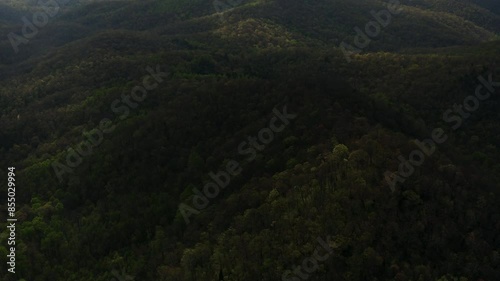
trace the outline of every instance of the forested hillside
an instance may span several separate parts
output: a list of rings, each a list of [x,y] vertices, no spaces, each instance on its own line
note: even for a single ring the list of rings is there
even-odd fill
[[[15,167],[16,245],[15,274],[7,271],[10,251],[8,230],[0,232],[0,260],[7,268],[0,273],[1,280],[43,281],[47,280],[88,281],[130,280],[205,281],[289,280],[500,281],[500,152],[499,96],[500,88],[500,16],[498,2],[486,0],[419,0],[395,2],[372,0],[248,0],[231,2],[194,0],[102,1],[73,1],[48,8],[35,1],[0,1],[0,148],[2,229],[8,229],[8,167]],[[47,22],[27,36],[22,16],[33,22],[36,11],[47,11]],[[366,28],[370,22],[378,22],[379,29]]]

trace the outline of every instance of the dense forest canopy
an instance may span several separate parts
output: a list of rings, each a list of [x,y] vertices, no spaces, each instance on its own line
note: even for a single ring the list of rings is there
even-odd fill
[[[82,281],[139,280],[192,281],[303,280],[390,281],[500,281],[500,152],[499,98],[500,88],[500,2],[492,0],[314,0],[160,0],[128,1],[0,0],[0,127],[1,207],[0,231],[1,280],[43,281],[48,280]],[[15,273],[8,272],[11,250],[8,230],[8,167],[15,167],[15,201],[16,215]]]

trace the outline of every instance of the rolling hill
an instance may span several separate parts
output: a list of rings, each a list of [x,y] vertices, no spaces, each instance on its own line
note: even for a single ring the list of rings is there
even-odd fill
[[[40,7],[0,1],[0,29],[5,36],[0,42],[0,167],[16,167],[18,233],[15,274],[5,273],[1,280],[66,280],[71,281],[123,279],[148,280],[387,280],[492,281],[500,279],[499,138],[498,83],[500,71],[499,10],[495,1],[403,0],[401,8],[357,54],[346,55],[342,42],[356,46],[357,35],[378,15],[389,13],[386,1],[352,0],[285,1],[279,0],[243,1],[236,5],[197,0],[139,1],[77,1],[66,5],[15,52],[7,36],[12,32],[22,36],[22,15],[30,15]],[[390,185],[408,162],[417,150],[423,156],[422,163],[414,164],[411,174],[396,185]],[[300,271],[308,266],[304,260],[314,254],[319,240],[329,255],[310,270]],[[436,137],[435,130],[441,128],[447,139],[430,153],[422,143]],[[478,101],[478,108],[471,108],[478,86],[491,95]],[[0,233],[0,256],[9,255],[6,232]],[[185,206],[196,206],[194,197],[209,203],[186,216]],[[222,186],[215,196],[206,196],[209,181]],[[148,89],[141,98],[129,98],[141,86]],[[278,119],[284,122],[281,130],[273,126]]]

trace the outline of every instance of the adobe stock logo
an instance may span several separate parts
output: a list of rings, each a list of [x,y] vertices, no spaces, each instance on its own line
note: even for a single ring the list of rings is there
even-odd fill
[[[333,252],[333,250],[330,245],[335,243],[335,247],[339,246],[334,242],[332,241],[332,237],[328,236],[326,241],[319,237],[316,240],[318,241],[319,245],[314,251],[311,256],[303,260],[301,266],[296,266],[293,271],[289,270],[285,271],[282,275],[282,281],[295,281],[306,280],[315,272],[319,269],[319,263],[324,262],[330,257]],[[321,251],[323,254],[321,255]]]
[[[235,160],[228,161],[224,170],[216,173],[212,172],[208,173],[211,180],[204,185],[203,192],[197,188],[193,188],[192,204],[194,208],[182,202],[179,206],[179,211],[183,218],[186,224],[190,224],[190,216],[199,214],[201,210],[207,208],[210,203],[210,199],[214,199],[218,196],[222,189],[226,188],[230,184],[232,177],[239,175],[242,171],[242,164],[246,164],[255,160],[258,152],[262,151],[274,140],[276,135],[284,130],[297,115],[288,113],[286,105],[281,112],[275,108],[273,110],[274,115],[269,122],[269,126],[260,130],[256,136],[249,136],[246,141],[241,142],[238,147],[238,151],[240,155],[247,155],[247,158],[241,163]]]
[[[361,53],[363,49],[367,48],[369,46],[373,39],[379,36],[383,28],[385,28],[392,22],[393,16],[400,14],[403,10],[402,6],[399,0],[390,0],[387,5],[387,9],[376,11],[372,10],[370,13],[374,20],[366,23],[364,30],[358,27],[354,28],[356,35],[353,41],[355,47],[343,41],[339,46],[345,57],[348,62],[351,62],[351,55]]]
[[[384,175],[386,182],[393,193],[398,183],[404,183],[408,178],[414,174],[415,168],[423,165],[427,157],[431,157],[435,152],[437,148],[437,144],[442,144],[448,140],[448,136],[443,128],[434,128],[431,133],[431,137],[423,140],[415,140],[418,149],[412,150],[407,158],[401,155],[397,156],[400,162],[397,172],[392,172],[386,171]],[[479,109],[481,102],[490,98],[492,94],[496,92],[495,87],[500,87],[500,82],[493,81],[493,77],[490,73],[487,79],[482,76],[478,77],[479,82],[474,93],[464,98],[461,104],[455,104],[442,114],[444,122],[451,125],[451,130],[455,131],[462,127],[464,121],[471,117],[473,112]]]
[[[39,33],[39,29],[45,27],[48,23],[50,18],[55,17],[58,13],[60,9],[61,4],[66,4],[70,0],[48,0],[44,1],[40,0],[36,3],[41,9],[43,11],[38,11],[32,14],[32,19],[30,20],[24,16],[21,19],[23,23],[23,26],[21,30],[21,36],[11,31],[7,36],[9,41],[16,55],[19,51],[19,46],[22,44],[26,44]]]
[[[93,154],[95,149],[101,145],[104,141],[105,135],[113,132],[116,127],[116,123],[129,117],[132,109],[138,108],[141,102],[145,100],[150,92],[154,90],[168,77],[168,73],[161,71],[158,64],[156,70],[149,66],[145,69],[149,74],[143,77],[142,83],[132,88],[129,94],[122,93],[121,98],[115,99],[111,104],[110,109],[118,117],[114,120],[107,118],[101,119],[98,126],[89,131],[82,132],[84,140],[77,144],[75,148],[69,147],[66,151],[66,157],[62,159],[64,163],[57,160],[53,161],[51,165],[55,174],[60,182],[64,182],[64,174],[74,174],[76,168],[83,163],[84,158]]]

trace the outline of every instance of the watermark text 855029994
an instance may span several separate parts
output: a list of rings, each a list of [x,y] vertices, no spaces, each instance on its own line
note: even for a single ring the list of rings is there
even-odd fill
[[[15,273],[15,262],[16,258],[15,254],[16,250],[15,244],[16,246],[16,223],[17,219],[15,217],[16,206],[15,203],[16,188],[15,177],[15,167],[9,167],[7,175],[8,177],[7,187],[8,185],[7,193],[8,202],[7,206],[8,214],[7,223],[7,228],[9,232],[7,243],[9,245],[7,258],[9,259],[7,263],[9,266],[7,270],[12,273]]]

